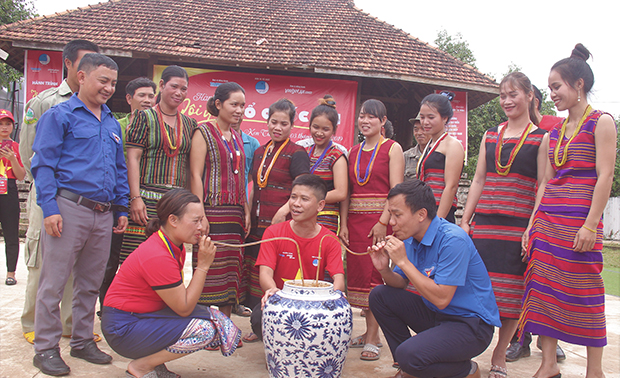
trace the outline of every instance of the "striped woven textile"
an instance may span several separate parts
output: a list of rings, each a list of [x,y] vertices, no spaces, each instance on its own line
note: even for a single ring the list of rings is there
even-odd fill
[[[358,153],[362,154],[360,158],[360,173],[364,173],[369,163],[373,151],[361,151],[359,144],[352,147],[349,156],[349,184],[351,192],[348,221],[349,241],[349,248],[355,252],[365,252],[372,243],[372,239],[368,235],[373,226],[378,222],[387,200],[387,195],[390,189],[389,176],[389,153],[395,142],[391,140],[384,140],[377,154],[370,178],[366,185],[359,185],[354,169],[357,159]],[[360,256],[346,253],[347,298],[351,306],[368,310],[368,297],[371,290],[376,286],[383,284],[381,275],[374,266],[369,255]],[[392,234],[391,227],[388,225],[387,234]]]
[[[209,269],[199,301],[200,304],[211,305],[227,305],[236,304],[245,300],[245,290],[241,287],[244,261],[243,249],[218,246],[214,260]],[[218,241],[230,244],[242,244],[244,239],[244,210],[242,206],[236,205],[221,205],[214,207],[205,206],[205,213],[210,225],[209,237],[214,241]],[[198,245],[193,245],[192,265],[195,270],[197,264]]]
[[[549,157],[556,174],[548,183],[532,226],[528,250],[529,260],[525,278],[526,290],[523,299],[523,308],[518,327],[524,331],[556,338],[570,343],[601,348],[607,344],[603,281],[600,274],[603,266],[602,253],[602,222],[598,223],[596,243],[593,251],[581,253],[573,251],[572,245],[577,232],[583,224],[591,206],[592,195],[597,179],[595,160],[596,156],[594,133],[597,121],[603,113],[594,110],[588,116],[569,148],[565,152],[567,139],[561,142],[560,155],[568,153],[567,162],[562,166],[557,166],[554,161],[553,152],[558,142],[560,125],[551,130]]]
[[[146,240],[145,227],[140,225],[133,221],[130,216],[129,222],[124,234],[120,255],[120,264],[122,264],[129,255],[142,243]],[[150,185],[141,185],[140,190],[140,194],[146,207],[148,220],[157,216],[156,211],[156,204],[163,195],[175,188],[162,187]]]
[[[537,158],[540,145],[546,132],[540,128],[529,133],[517,154],[506,176],[499,175],[496,170],[496,159],[495,155],[499,133],[499,126],[487,130],[485,142],[486,179],[482,194],[476,208],[476,213],[472,227],[472,239],[488,270],[501,318],[518,319],[521,311],[521,302],[524,291],[524,275],[527,264],[522,261],[521,238],[527,226],[535,202],[537,179]],[[501,165],[506,165],[521,136],[505,138],[502,146]]]
[[[164,145],[168,143],[167,138],[161,132],[156,110],[152,108],[138,113],[133,122],[126,129],[126,147],[140,147],[143,151],[140,163],[140,184],[155,185],[169,185],[179,187],[186,187],[188,180],[188,168],[189,154],[193,132],[197,126],[196,120],[181,114],[182,126],[181,144],[178,146],[179,152],[175,157],[168,157],[165,152]],[[165,129],[170,139],[174,140],[176,134],[174,129],[165,124]]]
[[[334,190],[334,185],[333,181],[334,177],[333,170],[333,166],[340,157],[344,156],[344,154],[339,148],[334,145],[332,145],[325,155],[323,159],[315,169],[313,173],[326,181],[329,191]],[[336,234],[338,233],[339,219],[339,203],[326,204],[323,211],[319,213],[317,221]],[[320,156],[312,156],[311,153],[314,145],[306,147],[306,151],[308,152],[310,160],[310,167],[314,167],[315,164]]]
[[[421,180],[428,184],[431,188],[435,197],[437,206],[439,206],[442,194],[445,189],[445,180],[444,176],[445,170],[445,155],[434,150],[428,157],[424,163],[424,167],[423,176]],[[455,193],[452,203],[452,208],[456,209],[457,205],[457,198]],[[454,218],[450,221],[454,222]]]

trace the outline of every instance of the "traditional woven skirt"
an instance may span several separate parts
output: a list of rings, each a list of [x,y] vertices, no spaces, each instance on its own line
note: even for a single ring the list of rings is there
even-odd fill
[[[602,222],[598,224],[596,243],[593,252],[574,252],[572,245],[577,232],[584,222],[585,217],[571,213],[561,214],[554,214],[538,211],[534,220],[530,235],[529,260],[525,278],[526,288],[523,300],[523,309],[519,323],[520,330],[551,337],[574,344],[596,347],[602,347],[607,344],[603,281],[600,274],[603,266],[602,255]]]
[[[246,289],[246,295],[244,305],[253,309],[259,302],[263,294],[259,279],[259,268],[255,266],[260,249],[260,245],[246,247],[244,253],[244,269],[243,284]],[[253,228],[248,236],[246,240],[247,243],[259,241],[262,239],[265,229],[259,228]]]
[[[218,246],[214,260],[208,271],[203,290],[199,299],[199,304],[214,305],[232,305],[244,300],[245,291],[242,287],[243,263],[243,248],[235,248]],[[209,237],[214,241],[238,245],[243,243],[244,229],[244,210],[242,206],[234,205],[223,205],[214,207],[205,206],[205,213],[210,225]],[[197,264],[198,246],[194,244],[193,251],[192,265],[195,270]]]
[[[360,256],[347,253],[346,258],[347,290],[347,298],[351,306],[364,309],[368,309],[368,297],[371,290],[376,286],[383,284],[383,280],[381,275],[374,266],[369,254]],[[372,239],[368,237],[369,232],[378,221],[382,212],[370,213],[372,212],[351,212],[350,210],[348,219],[349,241],[349,249],[355,252],[360,253],[366,252],[368,247],[372,245]],[[366,203],[355,198],[351,198],[352,207],[354,210],[357,202]],[[387,234],[391,234],[391,227],[388,225]],[[375,205],[376,209],[380,209],[382,205]],[[382,203],[386,203],[383,198]]]
[[[521,252],[521,239],[529,220],[525,218],[521,218],[497,215],[476,214],[474,219],[472,239],[481,257],[485,264],[491,280],[497,304],[502,318],[518,319],[521,311],[521,303],[524,292],[524,275],[527,265],[522,259]]]
[[[222,355],[228,356],[235,351],[241,336],[241,331],[235,326],[231,320],[219,311],[198,305],[188,317],[181,317],[168,308],[152,313],[139,314],[122,311],[111,307],[103,306],[101,328],[108,344],[115,352],[127,358],[136,359],[148,356],[165,349],[175,353],[189,353],[209,347],[221,346]]]
[[[119,260],[121,265],[129,255],[142,243],[147,239],[145,231],[146,227],[142,226],[135,222],[130,217],[128,225],[124,234]],[[156,205],[160,198],[175,187],[163,187],[148,185],[140,185],[140,196],[141,196],[146,208],[148,221],[149,220],[157,216],[156,209]]]

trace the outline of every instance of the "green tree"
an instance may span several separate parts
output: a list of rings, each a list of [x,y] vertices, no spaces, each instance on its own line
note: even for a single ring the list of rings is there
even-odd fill
[[[468,42],[464,40],[462,34],[458,33],[454,36],[450,36],[445,29],[438,32],[438,35],[434,42],[440,50],[444,51],[463,62],[476,68],[476,60],[473,53],[470,48]]]
[[[35,10],[31,0],[0,0],[0,25],[3,25],[38,16]],[[14,69],[5,63],[0,61],[0,87],[8,88],[9,84],[19,80],[23,75],[22,73]]]

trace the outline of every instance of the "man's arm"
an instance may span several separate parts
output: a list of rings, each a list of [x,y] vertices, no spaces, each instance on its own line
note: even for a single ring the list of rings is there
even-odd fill
[[[32,179],[31,166],[31,160],[34,153],[33,150],[33,145],[35,137],[37,124],[40,117],[44,112],[40,97],[35,97],[29,101],[26,106],[26,113],[22,123],[19,136],[20,140],[19,145],[19,151],[28,179]]]
[[[379,243],[372,248],[383,249],[392,260],[403,272],[419,293],[426,299],[432,303],[441,310],[447,307],[451,301],[456,290],[457,286],[437,284],[434,280],[424,275],[408,260],[404,243],[396,237],[388,236],[385,242]],[[398,276],[402,279],[397,273],[391,272]]]
[[[281,289],[277,288],[274,278],[274,270],[270,267],[263,265],[259,266],[259,281],[264,294],[261,300],[261,309],[263,309],[269,298],[271,296]]]

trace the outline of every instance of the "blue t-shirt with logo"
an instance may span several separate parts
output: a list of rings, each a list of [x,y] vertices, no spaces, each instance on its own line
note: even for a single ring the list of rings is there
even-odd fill
[[[501,327],[498,309],[487,270],[470,237],[458,226],[436,216],[432,221],[420,243],[412,237],[404,241],[408,259],[422,274],[434,280],[436,284],[453,286],[457,287],[451,302],[442,311],[424,297],[424,302],[433,311],[449,315],[468,317],[478,317],[490,325]],[[399,267],[395,267],[394,272],[401,275],[405,280],[409,279]]]

